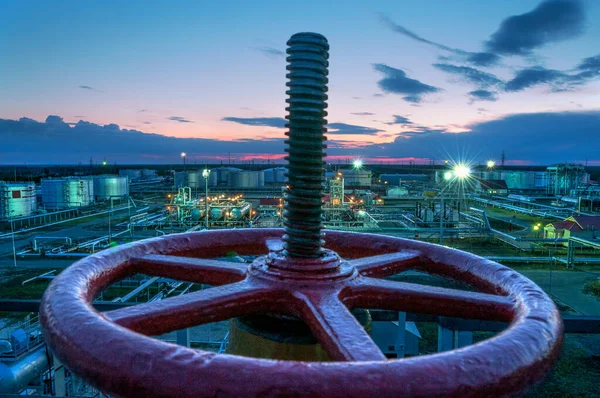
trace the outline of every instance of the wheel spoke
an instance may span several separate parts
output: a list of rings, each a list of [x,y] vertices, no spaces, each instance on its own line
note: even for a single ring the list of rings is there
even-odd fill
[[[361,278],[353,284],[350,292],[344,297],[354,306],[365,308],[387,309],[417,313],[433,314],[454,317],[486,320],[511,321],[515,315],[516,303],[509,297],[423,285],[370,278]]]
[[[333,294],[317,297],[297,294],[301,301],[300,310],[300,315],[310,328],[314,336],[321,344],[332,360],[339,361],[362,361],[385,360],[386,358],[368,334],[345,305]]]
[[[221,285],[241,281],[245,276],[247,264],[234,263],[230,262],[199,258],[184,257],[152,254],[145,256],[131,259],[137,269],[137,272],[155,276],[160,276],[177,280],[191,282],[213,285]]]
[[[206,323],[215,322],[255,312],[270,311],[277,311],[281,303],[281,293],[254,284],[247,281],[211,288],[158,301],[141,304],[106,312],[104,314],[109,320],[134,331],[149,335],[158,335],[181,329]]]
[[[362,275],[373,277],[384,277],[394,275],[400,273],[417,265],[420,261],[420,252],[407,251],[401,252],[391,253],[368,257],[350,260],[349,263],[355,267]]]

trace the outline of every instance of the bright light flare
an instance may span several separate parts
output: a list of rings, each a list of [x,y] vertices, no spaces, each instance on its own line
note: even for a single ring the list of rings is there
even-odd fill
[[[487,167],[491,169],[492,168],[494,168],[496,163],[492,160],[488,160],[487,163]]]
[[[353,166],[355,169],[359,169],[362,168],[363,164],[363,161],[360,159],[355,159],[353,162]]]
[[[204,179],[208,178],[210,174],[210,170],[209,169],[205,169],[202,171],[202,175]]]
[[[184,158],[188,155],[184,152],[181,152],[180,156],[183,158]]]
[[[455,176],[460,179],[464,179],[469,177],[471,173],[471,169],[467,166],[462,164],[459,164],[454,167],[453,172],[454,176]]]
[[[444,173],[444,179],[447,180],[447,181],[452,179],[453,177],[453,173],[450,171],[448,171]]]

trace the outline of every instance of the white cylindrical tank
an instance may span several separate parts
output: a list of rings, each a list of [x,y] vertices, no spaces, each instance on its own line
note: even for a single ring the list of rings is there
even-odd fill
[[[119,175],[123,177],[128,177],[130,181],[136,180],[140,179],[142,175],[142,171],[138,169],[122,169],[120,170],[119,171]]]
[[[129,195],[129,186],[127,178],[113,175],[104,175],[100,176],[94,177],[94,195],[97,200],[108,200],[111,198],[121,198]]]
[[[152,169],[142,169],[141,172],[141,178],[144,179],[153,179],[157,178],[157,171]]]
[[[174,176],[174,181],[176,189],[183,187],[190,187],[196,189],[200,189],[205,187],[205,180],[202,174],[202,170],[193,170],[195,171],[181,172],[176,172]],[[218,177],[217,172],[211,171],[208,178],[208,183],[209,187],[213,187],[217,186]]]
[[[287,182],[287,169],[284,167],[275,167],[277,168],[272,168],[264,170],[264,179],[265,183],[270,184],[281,184]]]
[[[24,217],[32,215],[37,210],[36,189],[35,184],[31,183],[14,183],[12,184],[0,182],[0,219],[6,219],[18,217]]]
[[[80,177],[69,177],[60,179],[41,179],[42,195],[42,203],[45,208],[54,210],[75,207],[90,206],[94,201],[94,183],[92,179],[88,177],[78,178]],[[127,177],[119,177],[125,180]]]
[[[263,171],[264,175],[264,182],[267,184],[272,184],[274,179],[274,175],[273,168],[269,168],[271,169],[266,169]]]
[[[548,186],[549,184],[549,176],[547,172],[536,172],[535,175],[535,186],[539,188],[544,188]]]
[[[284,167],[273,168],[273,182],[276,183],[283,183],[287,182],[288,178],[287,177],[287,169]]]
[[[262,187],[261,188],[265,186],[265,176],[264,171],[257,171],[258,175],[258,187]]]
[[[241,171],[241,169],[232,167],[219,167],[219,168],[211,170],[211,174],[214,173],[217,175],[217,181],[219,185],[223,185],[228,184],[229,180],[229,174],[232,172],[236,172]]]
[[[240,171],[236,172],[229,172],[229,181],[228,186],[235,188],[255,188],[259,186],[259,172],[255,171]]]

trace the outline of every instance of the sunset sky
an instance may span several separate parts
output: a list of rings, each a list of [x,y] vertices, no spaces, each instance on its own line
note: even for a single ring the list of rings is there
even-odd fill
[[[498,159],[504,149],[509,164],[540,164],[566,161],[600,163],[600,1],[530,0],[481,1],[477,0],[313,1],[290,2],[257,0],[253,1],[124,1],[7,1],[0,6],[0,163],[86,163],[90,157],[121,163],[178,163],[180,151],[186,151],[190,161],[209,162],[231,157],[237,160],[282,158],[284,130],[286,41],[295,32],[312,31],[325,35],[330,42],[329,131],[331,161],[346,157],[361,157],[368,161],[401,161],[410,157],[424,162],[462,156],[478,160]]]

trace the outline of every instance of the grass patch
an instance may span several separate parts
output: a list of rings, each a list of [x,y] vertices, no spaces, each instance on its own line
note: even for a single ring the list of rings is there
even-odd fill
[[[593,280],[589,281],[584,285],[583,290],[584,293],[592,296],[598,299],[600,299],[600,279],[595,279],[597,280]]]
[[[563,351],[559,360],[553,369],[543,381],[538,385],[531,388],[524,396],[528,398],[541,397],[558,398],[569,397],[588,398],[600,396],[600,384],[597,382],[600,377],[600,361],[589,348],[590,343],[597,346],[599,338],[596,336],[593,342],[576,335],[570,335],[566,334]]]
[[[40,299],[51,281],[48,279],[42,279],[29,282],[23,286],[21,285],[23,281],[50,271],[47,269],[4,269],[4,271],[0,277],[0,298],[15,299]]]

